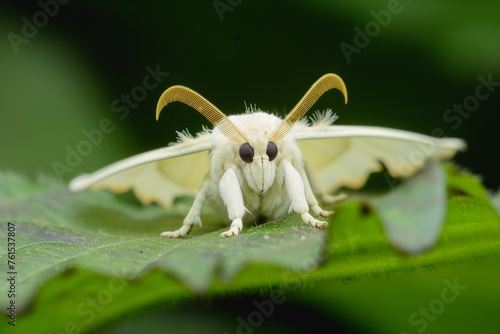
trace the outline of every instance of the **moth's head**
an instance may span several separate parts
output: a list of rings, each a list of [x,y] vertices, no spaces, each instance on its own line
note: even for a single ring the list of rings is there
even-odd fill
[[[264,193],[270,188],[274,181],[276,172],[276,159],[279,154],[279,152],[277,144],[262,135],[254,136],[249,135],[249,141],[242,144],[239,147],[238,153],[239,157],[243,163],[238,164],[242,169],[246,182],[253,191],[257,193]]]

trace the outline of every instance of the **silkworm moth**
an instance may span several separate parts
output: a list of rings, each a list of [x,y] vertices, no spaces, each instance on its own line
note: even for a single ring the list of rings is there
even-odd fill
[[[364,185],[370,173],[386,168],[392,177],[407,177],[423,167],[431,159],[438,160],[451,158],[456,152],[465,148],[465,142],[455,138],[435,138],[411,132],[380,127],[333,125],[337,117],[331,110],[316,113],[309,119],[302,118],[317,100],[327,91],[335,89],[341,91],[347,104],[347,91],[343,80],[335,74],[326,74],[317,80],[284,119],[262,111],[254,106],[247,107],[245,113],[227,116],[214,105],[192,89],[178,85],[165,89],[158,102],[156,112],[157,120],[164,107],[175,101],[188,105],[203,115],[215,127],[192,136],[187,132],[178,132],[178,142],[116,162],[91,174],[84,174],[73,179],[69,186],[72,191],[103,188],[116,192],[123,192],[131,189],[144,204],[155,202],[169,208],[176,196],[188,194],[196,194],[193,204],[179,229],[160,233],[163,238],[175,238],[184,236],[196,225],[201,225],[201,213],[204,202],[208,200],[218,212],[223,213],[231,222],[228,230],[220,234],[221,238],[239,235],[245,224],[279,219],[292,211],[300,215],[304,223],[316,228],[325,228],[329,223],[314,217],[329,217],[333,212],[322,209],[315,195],[327,201],[336,199],[331,194],[343,187],[357,189]]]

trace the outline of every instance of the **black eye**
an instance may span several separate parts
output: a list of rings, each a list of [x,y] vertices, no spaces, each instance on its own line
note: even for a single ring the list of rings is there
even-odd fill
[[[268,142],[266,153],[268,155],[269,159],[269,161],[273,161],[276,157],[278,153],[278,149],[275,143],[273,142]]]
[[[254,151],[252,147],[247,143],[245,143],[241,145],[239,150],[239,154],[242,160],[248,163],[251,163],[253,160],[254,155]]]

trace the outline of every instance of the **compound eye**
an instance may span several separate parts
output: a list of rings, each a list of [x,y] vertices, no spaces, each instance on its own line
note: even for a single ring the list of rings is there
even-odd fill
[[[245,162],[249,163],[253,162],[254,152],[253,148],[247,143],[245,143],[240,146],[239,151],[240,158]]]
[[[269,158],[269,161],[273,161],[276,157],[278,153],[278,149],[275,143],[273,142],[268,142],[266,153]]]

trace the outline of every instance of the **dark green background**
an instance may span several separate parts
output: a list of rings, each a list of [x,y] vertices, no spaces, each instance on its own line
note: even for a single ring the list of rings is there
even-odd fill
[[[207,1],[125,2],[72,1],[59,7],[59,12],[15,53],[6,35],[10,32],[21,34],[23,15],[30,20],[41,9],[37,3],[2,5],[1,90],[0,113],[0,168],[11,168],[32,175],[40,171],[54,175],[52,164],[55,160],[64,164],[67,144],[74,149],[84,137],[80,131],[96,128],[103,117],[109,118],[116,127],[81,163],[63,176],[65,181],[82,172],[88,172],[129,155],[162,146],[175,139],[175,131],[187,128],[198,130],[207,122],[187,107],[180,105],[172,106],[157,123],[154,117],[156,102],[163,90],[174,84],[183,84],[198,91],[228,114],[243,112],[244,102],[255,103],[262,109],[283,113],[292,107],[319,76],[328,72],[337,73],[345,80],[349,94],[349,105],[343,106],[340,94],[331,92],[325,95],[313,109],[331,107],[339,114],[338,124],[380,125],[431,134],[435,128],[442,128],[446,135],[467,139],[469,150],[456,158],[458,162],[484,177],[485,183],[492,189],[500,184],[498,138],[500,94],[496,91],[455,130],[443,118],[445,111],[475,92],[479,77],[492,75],[494,81],[500,81],[500,3],[493,1],[400,1],[400,14],[392,15],[390,23],[347,63],[339,45],[343,42],[354,45],[355,27],[362,29],[375,18],[369,13],[388,9],[388,1],[272,1],[242,1],[230,11],[224,12],[222,22],[211,1]],[[122,120],[111,109],[112,102],[142,83],[146,66],[154,67],[171,74]]]
[[[497,189],[499,185],[499,88],[455,129],[443,119],[445,111],[474,93],[480,75],[500,82],[500,3],[496,1],[400,1],[401,13],[391,16],[391,22],[348,62],[339,47],[342,42],[354,45],[355,27],[362,29],[374,18],[369,12],[387,9],[389,1],[243,1],[220,18],[211,1],[142,1],[138,2],[108,1],[72,1],[59,7],[59,12],[16,52],[9,41],[8,33],[21,34],[24,16],[30,21],[40,8],[36,1],[0,3],[0,26],[2,35],[0,55],[0,167],[33,176],[40,173],[55,175],[54,162],[65,164],[68,147],[74,149],[85,138],[81,131],[95,129],[103,118],[109,118],[114,127],[89,154],[62,176],[64,182],[83,172],[89,172],[124,157],[162,146],[175,139],[175,131],[189,128],[197,132],[206,121],[187,107],[177,104],[164,111],[158,123],[154,117],[156,102],[163,90],[174,84],[182,84],[195,89],[228,114],[243,112],[245,101],[266,110],[281,113],[290,110],[319,76],[332,71],[345,80],[349,94],[349,104],[344,107],[340,93],[328,92],[313,109],[331,107],[340,117],[338,124],[380,125],[430,134],[440,128],[449,136],[464,138],[469,146],[467,152],[457,155],[457,162],[483,177],[487,188]],[[399,304],[421,295],[421,306],[439,296],[445,278],[452,280],[456,273],[453,268],[435,275],[427,273],[389,280],[384,278],[355,285],[325,285],[324,291],[338,291],[321,294],[321,287],[292,296],[271,323],[302,323],[290,328],[289,332],[307,327],[307,323],[289,315],[297,312],[332,325],[345,315],[346,323],[364,323],[367,330],[387,329],[393,316],[402,317]],[[255,296],[246,298],[216,301],[214,305],[199,302],[165,317],[174,321],[199,314],[199,326],[206,326],[224,310],[230,325],[237,314],[245,314]],[[122,120],[112,109],[112,102],[141,84],[147,68],[157,65],[170,75]],[[453,319],[453,304],[440,319]],[[385,311],[381,310],[381,296],[388,299]],[[468,312],[466,306],[455,316],[462,317]],[[458,267],[458,272],[468,272],[468,268]],[[478,294],[479,302],[488,292]],[[239,309],[232,306],[237,300]]]

